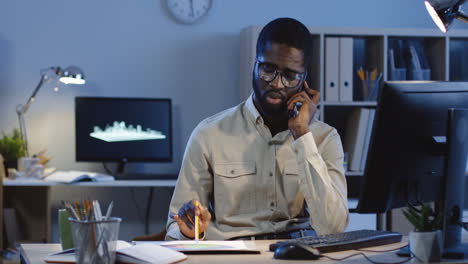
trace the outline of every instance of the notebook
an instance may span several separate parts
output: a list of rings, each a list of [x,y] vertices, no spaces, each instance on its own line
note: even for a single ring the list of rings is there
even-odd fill
[[[49,175],[44,178],[45,181],[49,181],[65,183],[73,183],[81,181],[93,181],[97,182],[114,181],[115,179],[114,177],[109,175],[98,173],[82,171],[57,171]]]
[[[146,264],[155,263],[168,264],[177,263],[186,260],[187,256],[184,254],[174,250],[149,243],[143,244],[132,245],[127,242],[119,240],[116,247],[116,261],[121,263],[138,264]],[[50,254],[44,258],[44,261],[48,263],[76,263],[76,261],[74,249],[69,249],[67,250]]]
[[[260,253],[253,241],[245,241],[241,240],[227,241],[205,240],[201,241],[185,240],[179,240],[175,241],[134,241],[134,243],[138,245],[143,244],[152,244],[160,246],[189,254],[190,253],[204,253],[227,254],[237,253],[252,254],[256,254]]]

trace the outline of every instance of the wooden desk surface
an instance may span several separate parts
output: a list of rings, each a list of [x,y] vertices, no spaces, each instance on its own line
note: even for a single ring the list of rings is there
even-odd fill
[[[101,182],[78,182],[71,184],[67,184],[48,181],[40,180],[13,180],[7,179],[2,181],[5,187],[13,186],[12,187],[22,186],[23,187],[38,187],[61,186],[65,186],[98,187],[175,187],[177,180],[120,180]]]
[[[206,264],[215,263],[221,263],[225,264],[236,263],[254,264],[261,263],[311,263],[311,260],[297,261],[290,261],[278,260],[273,258],[273,252],[269,252],[268,249],[269,244],[275,242],[275,240],[258,240],[254,242],[261,251],[261,254],[249,254],[215,255],[211,254],[203,255],[188,255],[188,260],[181,262],[182,263]],[[21,244],[21,252],[26,264],[33,264],[44,263],[43,259],[47,254],[60,251],[61,247],[60,244]],[[384,262],[393,262],[405,260],[403,258],[397,257],[393,251],[392,252],[380,253],[363,252],[373,260]],[[336,258],[341,258],[358,252],[360,251],[349,250],[351,251],[346,251],[323,254]],[[371,248],[374,250],[386,250],[398,248],[406,244],[406,242],[404,242]],[[342,262],[344,263],[370,263],[361,256],[356,256]],[[315,263],[337,263],[324,257],[319,259],[321,260],[313,261]],[[456,263],[468,263],[468,260],[465,262],[456,261]],[[451,262],[442,262],[446,264]]]

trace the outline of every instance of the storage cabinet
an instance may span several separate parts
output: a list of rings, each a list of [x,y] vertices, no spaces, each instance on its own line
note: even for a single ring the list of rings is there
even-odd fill
[[[314,56],[308,82],[312,88],[317,89],[322,95],[319,103],[320,113],[319,119],[335,127],[341,136],[344,146],[349,145],[346,141],[350,129],[347,123],[354,108],[376,108],[376,98],[369,98],[363,88],[363,82],[357,73],[361,68],[368,73],[367,79],[371,79],[372,71],[376,70],[377,74],[382,73],[381,83],[388,80],[404,80],[424,78],[428,80],[447,81],[468,81],[468,30],[453,30],[445,34],[436,29],[393,29],[371,28],[339,28],[309,27],[313,40],[312,48]],[[241,31],[240,99],[244,100],[249,96],[252,90],[252,71],[256,53],[255,49],[257,38],[262,28],[261,26],[251,26]],[[347,176],[358,176],[364,174],[360,171],[346,171]],[[405,74],[393,72],[393,68],[406,70]],[[350,93],[353,100],[347,99]],[[377,82],[374,87],[379,87]]]
[[[449,70],[450,68],[449,79],[451,81],[468,81],[468,35],[466,38],[462,38],[456,37],[450,39],[449,46]]]
[[[309,27],[314,41],[312,45],[314,57],[308,81],[311,87],[318,90],[321,94],[319,105],[320,112],[319,119],[336,128],[343,142],[343,146],[348,146],[350,135],[356,134],[355,127],[349,125],[350,119],[356,111],[367,112],[376,108],[376,99],[366,96],[363,87],[363,82],[357,72],[361,69],[370,73],[367,79],[371,79],[372,71],[382,73],[381,82],[389,80],[421,79],[441,81],[468,81],[468,30],[452,30],[448,33],[443,33],[436,29],[390,29],[368,28],[339,28]],[[262,28],[261,26],[251,26],[241,31],[240,100],[244,100],[252,93],[252,72],[257,38]],[[337,88],[341,86],[340,79],[342,75],[351,77],[352,85],[346,86],[352,90],[346,91],[352,94],[352,101],[340,99],[338,89],[331,97],[327,95],[327,87],[330,88],[330,79],[334,79]],[[358,171],[346,171],[349,198],[358,197],[361,176],[363,175],[363,165],[365,160],[361,160],[361,165]],[[373,224],[373,215],[352,215],[348,230],[373,227],[366,223],[364,227],[358,225],[364,222]],[[396,210],[392,218],[394,230],[406,234],[410,229],[406,221],[402,218],[400,210]],[[352,39],[352,54],[340,54],[340,39]],[[330,50],[338,50],[338,54],[330,54]],[[366,151],[367,145],[363,144],[362,152]],[[338,39],[338,43],[329,42],[334,39]],[[365,159],[366,155],[362,154],[361,159]],[[340,58],[348,59],[344,63]],[[345,147],[345,153],[350,151]],[[337,60],[339,65],[335,65]]]

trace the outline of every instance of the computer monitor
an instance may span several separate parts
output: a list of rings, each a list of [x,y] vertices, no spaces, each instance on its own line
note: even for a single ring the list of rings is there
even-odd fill
[[[107,162],[118,162],[122,164],[129,162],[172,162],[172,144],[171,99],[137,98],[84,97],[76,97],[75,101],[76,143],[76,161]]]
[[[468,83],[460,82],[386,82],[383,86],[379,97],[363,179],[361,186],[359,201],[356,211],[360,213],[382,213],[392,209],[422,202],[437,202],[442,206],[438,208],[445,214],[443,230],[444,234],[445,252],[453,251],[459,254],[454,257],[464,257],[468,247],[460,249],[461,227],[457,222],[461,220],[464,199],[465,171],[468,152],[468,89]],[[450,108],[465,109],[455,111]]]

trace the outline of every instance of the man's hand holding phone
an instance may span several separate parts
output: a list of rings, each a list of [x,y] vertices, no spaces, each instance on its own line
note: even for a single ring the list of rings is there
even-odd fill
[[[302,90],[291,97],[287,102],[288,106],[288,111],[293,111],[299,107],[299,113],[295,117],[291,117],[288,121],[288,126],[295,140],[296,139],[305,134],[309,132],[309,124],[317,108],[319,101],[320,97],[320,93],[310,88],[305,80]]]
[[[180,232],[186,237],[191,239],[195,239],[195,215],[197,215],[199,219],[199,230],[200,234],[204,233],[208,227],[211,220],[211,215],[207,208],[201,205],[201,203],[196,200],[191,200],[191,201],[184,203],[179,210],[178,214],[175,214],[171,216],[177,223],[179,227]]]

